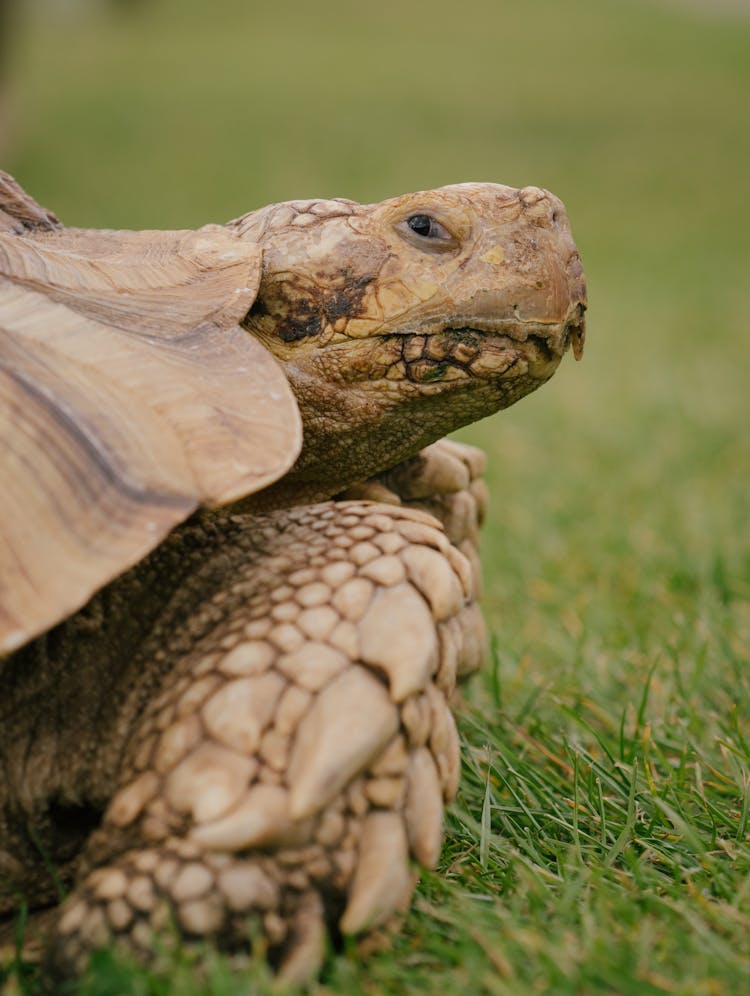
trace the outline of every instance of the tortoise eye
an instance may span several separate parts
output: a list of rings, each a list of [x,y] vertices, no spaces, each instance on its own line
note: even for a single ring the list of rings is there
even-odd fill
[[[423,248],[438,249],[454,248],[456,244],[456,239],[444,226],[431,215],[424,213],[415,213],[401,222],[401,226],[411,241],[417,245],[421,245],[424,241],[432,244]]]
[[[415,214],[407,219],[407,226],[416,234],[426,238],[435,237],[435,229],[438,225],[430,216],[423,214]]]

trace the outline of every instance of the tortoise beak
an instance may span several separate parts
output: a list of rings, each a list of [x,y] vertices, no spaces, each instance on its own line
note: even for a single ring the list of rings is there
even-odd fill
[[[566,343],[564,349],[569,345],[572,349],[575,360],[580,361],[583,356],[585,340],[585,317],[586,306],[583,302],[579,302],[577,306],[578,310],[578,319],[569,321],[565,328],[566,336]]]
[[[586,284],[580,257],[572,236],[564,204],[555,196],[542,188],[528,187],[519,190],[497,186],[483,189],[475,198],[484,201],[484,227],[474,250],[475,264],[470,278],[466,270],[457,274],[457,302],[462,297],[459,287],[464,290],[462,319],[466,326],[507,335],[519,341],[534,341],[550,361],[559,360],[570,347],[576,359],[582,357],[585,333]],[[467,283],[471,289],[466,296]]]

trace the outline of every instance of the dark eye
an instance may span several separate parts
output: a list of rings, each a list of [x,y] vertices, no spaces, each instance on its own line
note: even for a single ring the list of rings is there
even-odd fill
[[[415,214],[407,219],[407,225],[414,233],[425,238],[438,237],[437,229],[440,227],[429,215],[421,214]]]
[[[410,240],[421,248],[440,251],[457,247],[457,240],[444,226],[431,215],[424,213],[416,213],[409,216],[400,223],[400,227]],[[429,243],[429,245],[422,244],[422,239]]]

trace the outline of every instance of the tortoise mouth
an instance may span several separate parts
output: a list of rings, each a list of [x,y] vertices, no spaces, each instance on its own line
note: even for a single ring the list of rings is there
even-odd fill
[[[401,357],[408,380],[420,383],[458,381],[473,378],[492,378],[526,374],[545,380],[550,376],[568,349],[572,347],[576,359],[581,359],[585,327],[581,315],[564,323],[518,322],[481,322],[401,334]]]
[[[585,305],[577,302],[563,321],[551,321],[539,319],[473,319],[460,325],[447,326],[443,331],[477,335],[496,337],[508,342],[510,348],[517,348],[525,344],[531,344],[541,351],[561,358],[571,346],[577,359],[581,358],[585,333]]]
[[[528,383],[525,394],[552,376],[566,351],[571,347],[579,358],[583,342],[583,311],[577,304],[567,320],[554,322],[505,319],[471,318],[447,325],[435,318],[408,325],[398,330],[380,328],[365,337],[346,336],[320,343],[300,360],[295,358],[294,369],[308,368],[325,381],[348,385],[356,383],[379,389],[388,381],[395,390],[398,383],[427,395],[512,381]]]

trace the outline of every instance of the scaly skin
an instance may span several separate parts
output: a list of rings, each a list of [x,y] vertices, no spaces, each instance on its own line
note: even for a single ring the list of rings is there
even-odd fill
[[[46,965],[53,978],[81,970],[91,949],[115,939],[148,958],[155,934],[174,924],[189,937],[215,937],[223,946],[243,948],[248,917],[260,921],[276,962],[290,979],[304,979],[319,966],[327,929],[354,934],[377,927],[408,902],[414,882],[410,861],[432,866],[438,858],[443,802],[457,790],[458,744],[447,703],[457,678],[477,668],[483,653],[476,540],[487,499],[479,451],[434,439],[511,403],[549,379],[569,345],[581,352],[586,289],[561,202],[540,189],[466,184],[361,207],[349,201],[294,202],[266,208],[231,223],[229,228],[263,246],[263,276],[258,300],[243,324],[280,360],[299,402],[306,434],[302,455],[284,479],[227,511],[197,515],[144,561],[95,597],[83,611],[3,663],[0,741],[0,912],[12,910],[21,894],[35,907],[55,902],[48,862],[73,889],[50,935]]]
[[[51,932],[46,965],[52,981],[81,970],[91,949],[113,940],[148,958],[158,931],[216,938],[225,948],[244,949],[249,918],[258,917],[275,962],[290,979],[301,979],[318,967],[327,930],[356,933],[376,927],[408,902],[415,880],[411,861],[431,867],[438,858],[443,802],[457,791],[458,745],[448,703],[457,680],[479,668],[484,650],[471,565],[441,531],[435,517],[409,508],[409,494],[441,487],[446,496],[470,501],[483,463],[479,450],[441,442],[401,472],[403,497],[380,482],[366,482],[363,492],[379,487],[390,504],[347,499],[264,514],[199,517],[176,532],[143,563],[107,588],[80,614],[12,658],[0,711],[5,801],[2,901],[11,908],[21,893],[41,903],[55,901],[50,861],[61,879],[78,882]],[[453,537],[465,549],[477,532],[479,508]],[[249,815],[273,818],[259,834],[245,823]],[[35,716],[31,739],[25,729],[31,708]]]
[[[495,184],[460,184],[364,206],[342,200],[289,202],[246,215],[231,224],[240,234],[264,246],[261,291],[244,324],[281,361],[299,402],[305,433],[305,446],[294,468],[280,482],[247,500],[250,509],[321,500],[404,460],[443,435],[509,405],[543,384],[554,372],[569,344],[581,355],[586,284],[562,203],[548,192],[532,187],[519,190]],[[423,238],[410,230],[407,219],[425,215],[441,225],[436,237]]]

